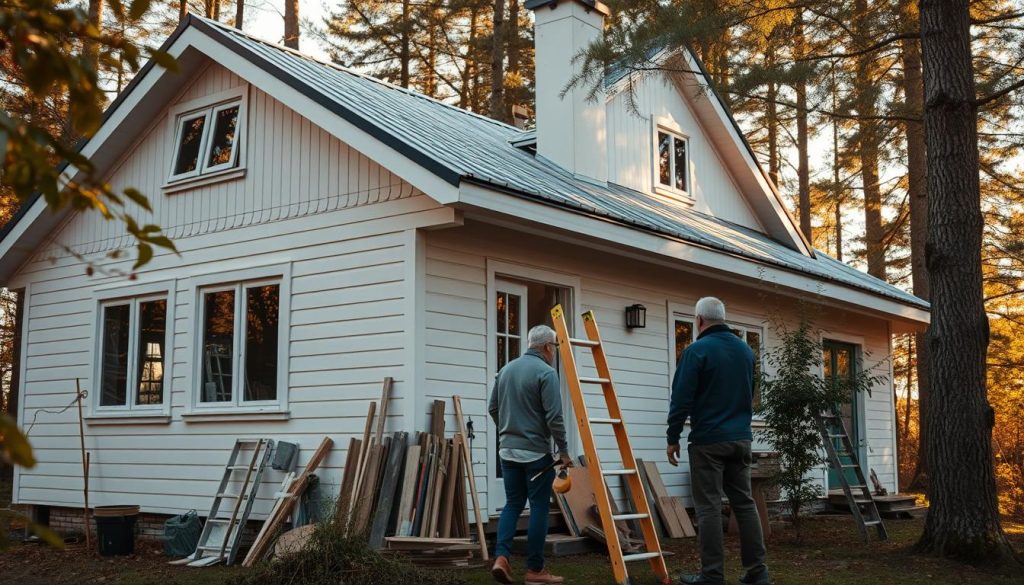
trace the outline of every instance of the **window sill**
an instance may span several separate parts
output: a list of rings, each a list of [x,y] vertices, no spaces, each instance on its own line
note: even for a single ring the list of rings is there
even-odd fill
[[[233,168],[215,172],[177,180],[171,181],[161,187],[163,191],[167,195],[212,184],[231,181],[244,178],[246,174],[246,168]]]
[[[84,423],[91,426],[110,425],[126,425],[149,424],[169,424],[171,419],[170,415],[163,413],[96,413],[83,417]]]
[[[290,411],[284,410],[273,410],[269,411],[238,409],[227,410],[193,411],[193,412],[182,414],[182,419],[189,423],[220,422],[276,421],[285,421],[290,419]]]
[[[686,192],[678,190],[658,184],[654,188],[654,192],[659,195],[669,198],[691,206],[695,204],[695,199]]]

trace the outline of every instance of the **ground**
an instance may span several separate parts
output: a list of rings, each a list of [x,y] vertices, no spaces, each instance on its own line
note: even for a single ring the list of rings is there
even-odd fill
[[[769,562],[777,584],[853,585],[862,584],[976,584],[1007,585],[1020,583],[1018,573],[1013,575],[910,554],[910,548],[921,532],[922,520],[889,521],[888,526],[891,538],[889,542],[862,545],[849,516],[813,517],[806,520],[803,544],[796,543],[790,529],[777,530],[769,542]],[[209,585],[222,583],[245,570],[237,567],[193,569],[168,565],[159,548],[153,542],[139,545],[138,554],[127,558],[104,559],[86,552],[84,545],[70,544],[65,550],[52,550],[36,544],[20,545],[0,554],[0,581],[22,585],[103,584],[132,585]],[[550,563],[551,570],[568,578],[566,582],[599,585],[613,583],[606,557],[591,555],[554,559]],[[665,547],[676,554],[669,559],[669,566],[673,574],[696,567],[697,556],[695,539],[667,540]],[[734,584],[738,576],[738,541],[728,537],[727,578]],[[492,582],[485,567],[456,573],[470,585],[484,585]],[[1024,548],[1024,524],[1005,522],[1018,550]],[[514,561],[519,578],[523,575],[522,558]],[[652,582],[637,573],[636,583]]]

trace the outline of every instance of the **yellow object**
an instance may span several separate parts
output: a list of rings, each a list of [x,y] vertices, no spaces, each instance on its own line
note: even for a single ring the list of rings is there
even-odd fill
[[[572,486],[571,478],[568,473],[566,468],[563,467],[557,474],[553,484],[553,489],[555,493],[562,494],[566,493],[571,490]]]

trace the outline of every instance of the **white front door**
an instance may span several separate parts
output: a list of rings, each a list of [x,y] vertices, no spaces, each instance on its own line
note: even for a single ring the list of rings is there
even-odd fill
[[[495,361],[492,372],[498,372],[510,361],[526,352],[528,323],[527,318],[527,287],[523,284],[498,279],[495,283],[495,291],[491,301],[494,306],[495,317],[491,323],[494,330],[493,338],[495,346],[490,354]],[[493,515],[505,505],[505,494],[498,454],[498,432],[492,421],[488,424],[491,431],[488,452],[488,499],[490,511]]]

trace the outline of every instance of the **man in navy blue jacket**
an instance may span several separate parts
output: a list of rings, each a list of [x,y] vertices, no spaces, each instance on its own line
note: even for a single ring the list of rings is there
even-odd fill
[[[683,575],[680,580],[683,584],[719,585],[724,583],[724,556],[721,506],[723,490],[736,517],[740,532],[742,561],[745,571],[739,582],[744,585],[767,585],[770,581],[765,561],[766,552],[760,522],[752,495],[750,476],[752,435],[751,424],[754,375],[754,355],[749,346],[734,333],[726,323],[725,307],[721,301],[711,296],[698,300],[695,311],[698,339],[685,350],[673,378],[667,435],[669,464],[677,467],[680,450],[679,439],[688,417],[691,423],[688,445],[692,495],[697,515],[701,553],[701,572],[697,575]]]

